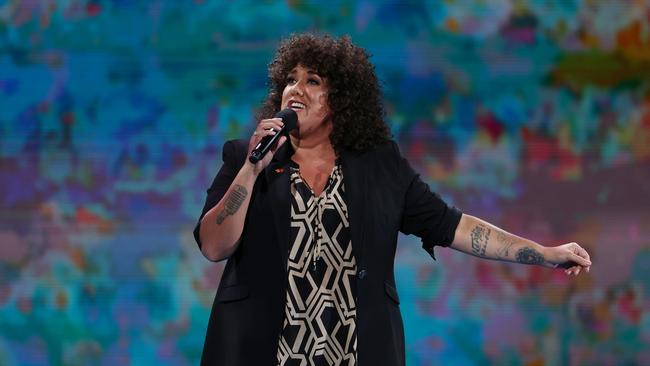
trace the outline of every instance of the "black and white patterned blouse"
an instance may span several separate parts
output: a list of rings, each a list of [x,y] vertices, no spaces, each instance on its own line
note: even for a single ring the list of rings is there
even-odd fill
[[[322,193],[317,197],[300,176],[297,164],[291,163],[291,225],[288,261],[288,282],[286,298],[285,315],[277,355],[278,365],[356,365],[356,291],[355,284],[356,264],[352,249],[341,165],[336,164]]]

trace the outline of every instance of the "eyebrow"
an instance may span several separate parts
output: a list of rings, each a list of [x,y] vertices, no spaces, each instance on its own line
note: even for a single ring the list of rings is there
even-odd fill
[[[310,69],[306,71],[308,72],[306,73],[313,75],[317,75],[315,76],[323,77],[315,71],[314,71]],[[296,72],[295,68],[288,73],[288,75],[295,74]]]

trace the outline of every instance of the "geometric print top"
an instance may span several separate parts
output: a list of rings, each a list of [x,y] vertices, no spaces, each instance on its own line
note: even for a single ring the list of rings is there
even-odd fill
[[[298,165],[291,161],[291,218],[288,260],[288,281],[284,319],[277,352],[278,365],[346,365],[355,365],[357,341],[356,326],[356,262],[352,252],[347,207],[341,166],[337,162],[321,195],[316,197],[311,189],[301,178]]]

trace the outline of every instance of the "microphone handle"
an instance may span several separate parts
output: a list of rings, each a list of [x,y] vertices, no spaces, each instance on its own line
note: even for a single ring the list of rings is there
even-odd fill
[[[262,139],[252,151],[249,157],[249,161],[254,164],[255,164],[261,160],[275,144],[280,137],[283,133],[285,129],[284,127],[277,131],[275,135],[269,135],[262,138]]]

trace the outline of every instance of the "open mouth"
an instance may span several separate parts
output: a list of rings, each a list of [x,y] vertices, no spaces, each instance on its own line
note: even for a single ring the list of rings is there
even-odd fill
[[[290,108],[297,111],[297,110],[301,110],[305,109],[306,106],[302,103],[294,101],[293,101],[289,103],[289,108]]]

